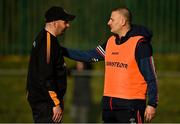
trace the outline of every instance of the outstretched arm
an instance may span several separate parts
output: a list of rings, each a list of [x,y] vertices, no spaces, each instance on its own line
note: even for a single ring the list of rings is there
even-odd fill
[[[96,49],[94,49],[86,51],[75,50],[62,47],[61,48],[63,52],[63,55],[69,58],[77,61],[88,62],[96,62],[104,60],[105,52],[104,47],[103,47],[99,45],[99,46],[96,47]]]

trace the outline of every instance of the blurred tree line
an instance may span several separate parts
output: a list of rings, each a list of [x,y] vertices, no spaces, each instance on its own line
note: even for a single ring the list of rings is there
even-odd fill
[[[110,35],[109,29],[107,25],[112,9],[117,7],[124,6],[128,7],[132,11],[133,17],[133,23],[145,25],[152,30],[154,35],[152,41],[155,53],[165,54],[168,53],[180,53],[180,37],[177,35],[180,34],[180,17],[180,0],[116,0],[0,0],[0,13],[1,17],[0,22],[0,56],[9,55],[28,55],[31,49],[32,43],[35,37],[44,25],[44,14],[47,9],[52,6],[61,6],[66,9],[70,13],[76,14],[76,19],[71,22],[71,27],[67,30],[66,34],[59,39],[61,44],[66,47],[79,49],[83,50],[93,48],[97,45],[105,42]]]

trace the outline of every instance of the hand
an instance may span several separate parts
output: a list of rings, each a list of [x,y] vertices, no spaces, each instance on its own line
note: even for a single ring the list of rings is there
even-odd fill
[[[54,107],[53,108],[53,115],[52,120],[57,123],[57,122],[61,122],[62,117],[63,113],[63,111],[60,107],[59,105]]]
[[[145,114],[144,113],[145,120],[146,122],[150,122],[154,117],[156,112],[156,108],[153,107],[149,105],[146,107]]]

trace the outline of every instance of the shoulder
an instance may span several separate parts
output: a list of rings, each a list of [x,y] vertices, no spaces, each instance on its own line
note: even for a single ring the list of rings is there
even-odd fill
[[[117,38],[113,35],[109,37],[108,40],[108,41],[113,40],[115,40]]]
[[[139,56],[141,58],[149,57],[152,56],[152,51],[153,53],[152,48],[152,47],[150,43],[151,42],[146,41],[146,39],[140,39],[137,44],[136,49],[136,56]]]
[[[137,43],[137,48],[142,48],[140,47],[145,48],[152,48],[151,44],[149,40],[143,37],[139,39]]]

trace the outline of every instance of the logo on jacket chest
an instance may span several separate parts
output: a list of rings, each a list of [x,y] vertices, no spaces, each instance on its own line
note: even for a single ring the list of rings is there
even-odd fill
[[[106,64],[106,66],[116,67],[123,68],[127,69],[128,68],[128,64],[127,63],[117,62],[107,61]]]

